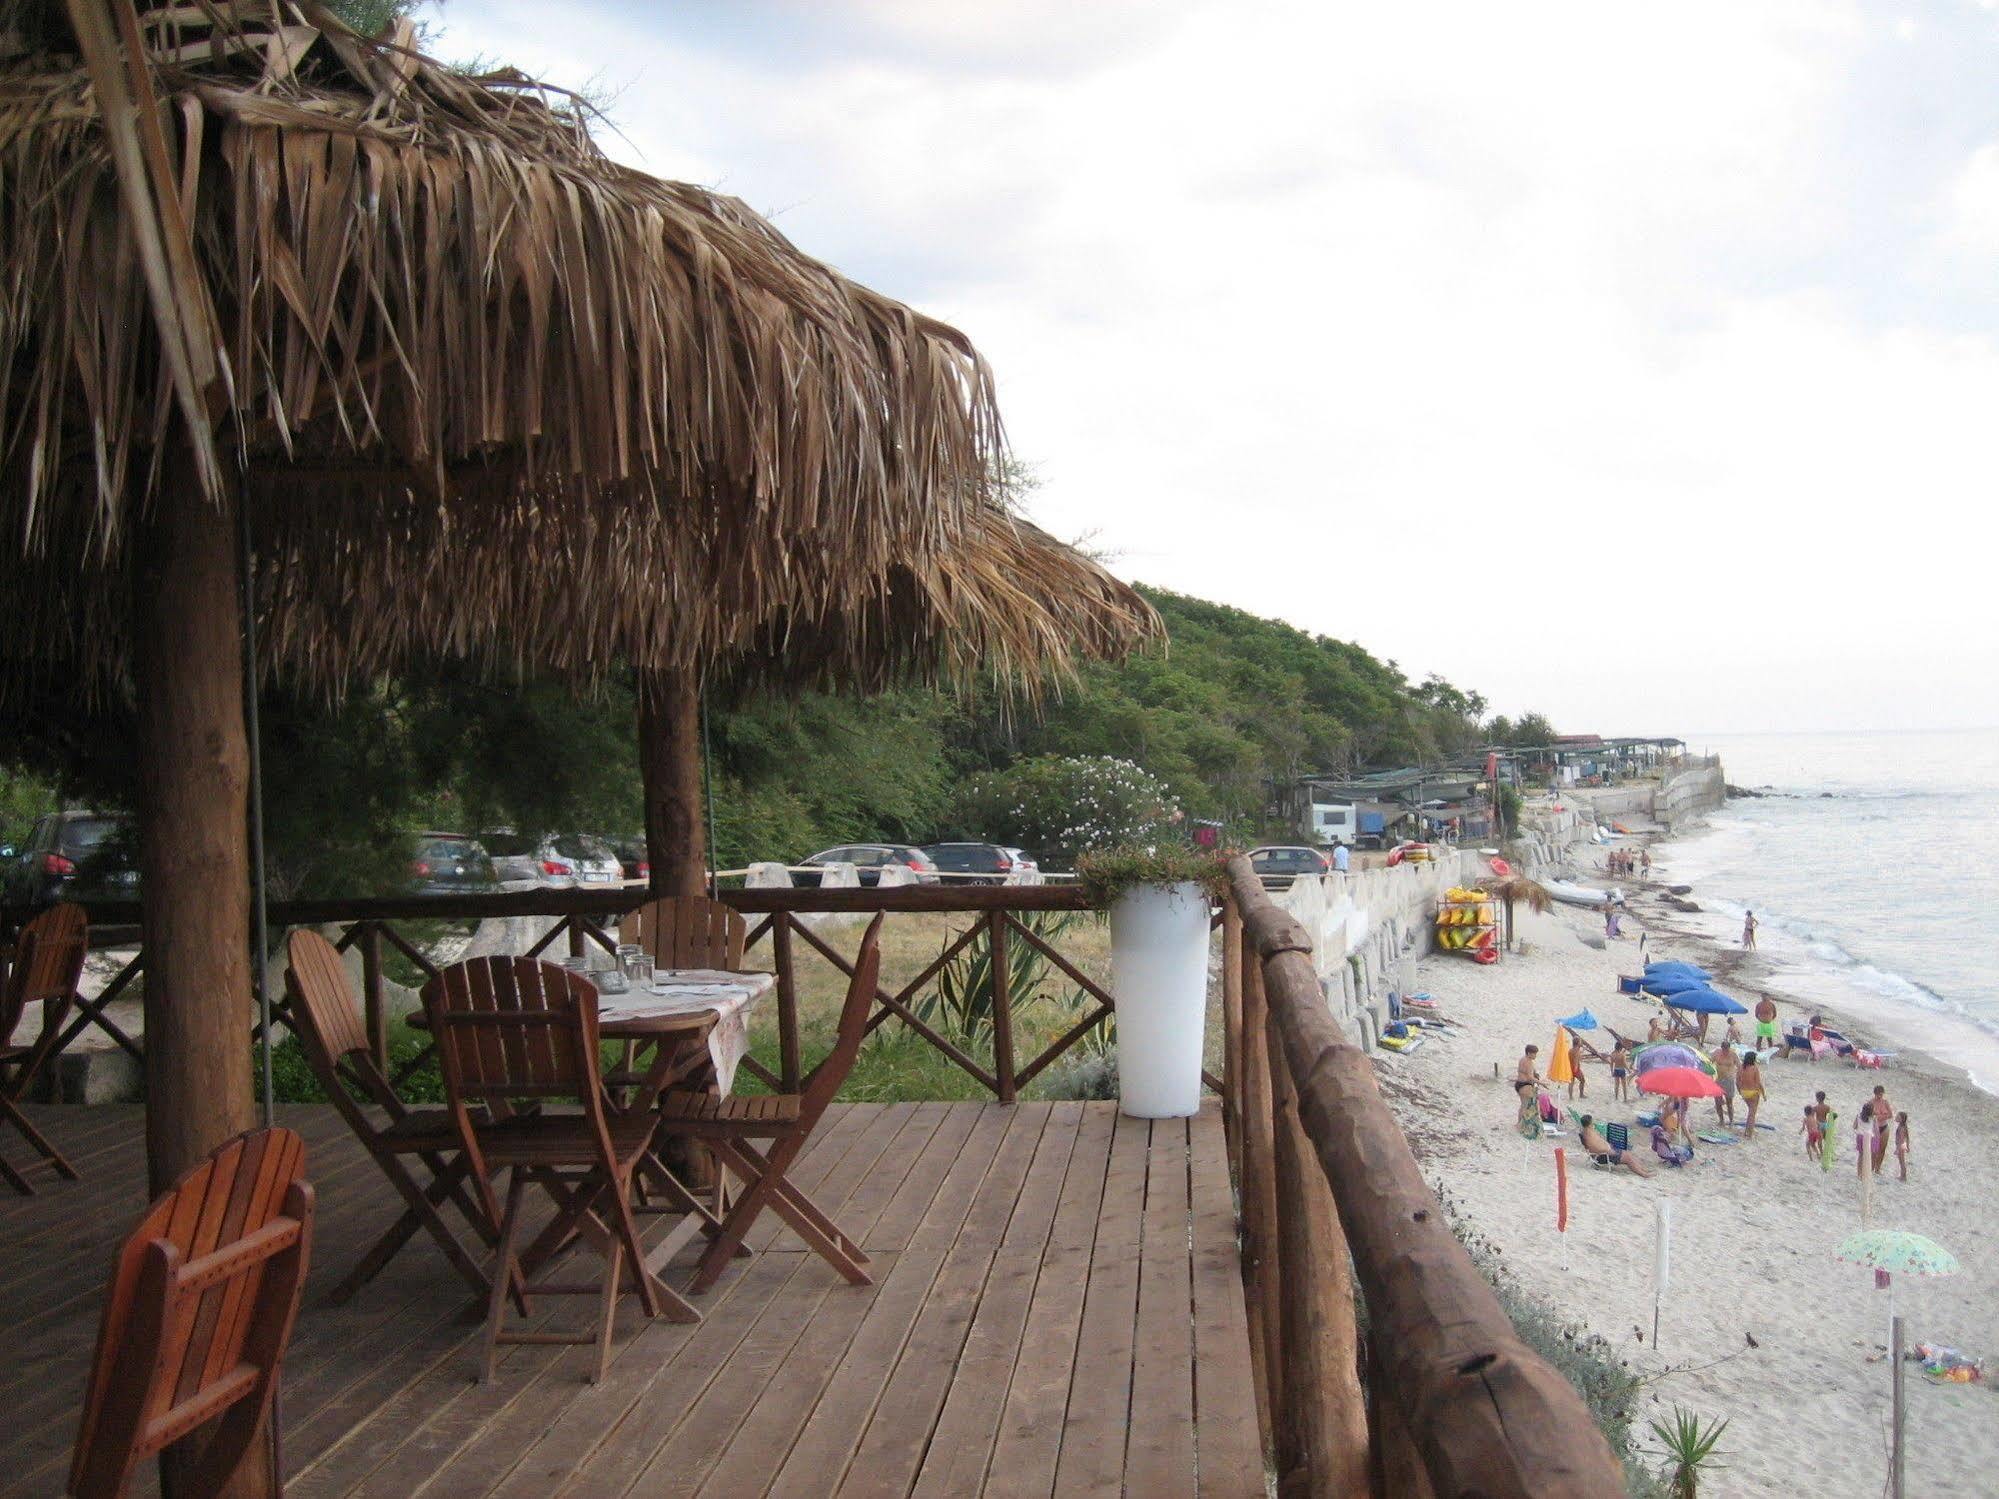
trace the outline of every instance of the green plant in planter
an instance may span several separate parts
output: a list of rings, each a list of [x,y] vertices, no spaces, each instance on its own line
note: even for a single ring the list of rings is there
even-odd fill
[[[1220,898],[1229,887],[1226,853],[1176,843],[1150,848],[1120,847],[1091,851],[1078,857],[1076,871],[1080,885],[1095,905],[1105,907],[1129,890],[1140,887],[1193,883],[1201,886],[1212,898]]]
[[[1666,1475],[1673,1499],[1697,1499],[1699,1479],[1721,1467],[1713,1461],[1716,1448],[1729,1423],[1726,1418],[1719,1418],[1704,1426],[1697,1412],[1676,1406],[1670,1422],[1653,1421],[1649,1423],[1652,1432],[1662,1445],[1662,1453],[1670,1465]]]

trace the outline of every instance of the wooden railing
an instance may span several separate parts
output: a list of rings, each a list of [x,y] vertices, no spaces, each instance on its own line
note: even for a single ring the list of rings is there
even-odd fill
[[[1370,1060],[1342,1036],[1319,990],[1308,934],[1270,899],[1245,858],[1230,864],[1232,898],[1224,910],[1225,1117],[1240,1201],[1243,1261],[1253,1356],[1282,1495],[1490,1496],[1494,1499],[1612,1499],[1625,1493],[1621,1470],[1575,1388],[1519,1339],[1505,1311],[1456,1238],[1376,1084]],[[1367,1311],[1362,1339],[1353,1287],[1356,1278]]]
[[[798,964],[812,957],[851,977],[852,961],[804,918],[814,915],[879,912],[977,917],[909,982],[878,986],[870,1033],[893,1020],[917,1035],[1005,1104],[1113,1014],[1112,995],[1023,918],[1039,912],[1081,912],[1093,909],[1089,897],[1075,884],[1024,885],[731,890],[719,897],[752,921],[747,946],[753,967],[765,961],[774,975],[778,1061],[774,1067],[747,1056],[741,1066],[773,1089],[796,1092],[805,1071],[800,1045]],[[473,895],[294,900],[270,904],[271,931],[306,925],[336,928],[335,947],[360,953],[362,1008],[378,1064],[389,1069],[384,954],[393,950],[427,978],[438,966],[406,929],[418,921],[553,916],[554,924],[527,949],[536,956],[563,942],[569,954],[616,947],[616,921],[646,899],[643,889],[541,890]],[[983,936],[990,954],[991,1056],[981,1058],[918,1014],[920,995]],[[1025,943],[1086,997],[1084,1012],[1062,1033],[1025,1060],[1016,1055],[1015,961]],[[80,1002],[61,1042],[63,1046],[94,1025],[135,1058],[143,1059],[143,1044],[105,1011],[144,970],[142,946],[92,999]],[[136,902],[89,904],[93,949],[135,947],[140,939]],[[28,912],[0,909],[0,938],[13,933]],[[398,1083],[428,1059],[427,1051],[402,1062]]]

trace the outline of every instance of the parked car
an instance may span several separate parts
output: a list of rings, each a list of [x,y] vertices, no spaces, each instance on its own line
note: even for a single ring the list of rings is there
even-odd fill
[[[620,862],[623,880],[629,881],[641,881],[649,879],[650,869],[647,845],[643,839],[625,839],[612,841],[613,849]]]
[[[422,895],[452,895],[490,892],[497,888],[494,862],[481,842],[466,835],[446,832],[428,832],[417,835],[413,846],[410,874],[411,892]]]
[[[954,884],[1001,884],[1016,871],[1017,863],[1014,851],[995,844],[980,842],[948,842],[924,846],[922,850],[942,876],[952,877],[944,882]]]
[[[547,834],[533,838],[506,832],[481,833],[480,840],[494,853],[497,878],[508,884],[527,882],[546,888],[571,888],[581,884],[613,884],[624,878],[619,857],[608,842],[587,834]]]
[[[4,894],[10,903],[39,907],[63,900],[112,900],[136,898],[138,888],[136,822],[125,814],[71,811],[46,815],[37,821],[7,871]]]
[[[1252,867],[1267,888],[1277,890],[1288,889],[1298,877],[1328,874],[1332,871],[1331,861],[1317,849],[1304,846],[1265,846],[1250,851],[1248,856]]]
[[[855,865],[859,884],[870,887],[879,885],[882,867],[889,864],[901,864],[913,871],[916,883],[940,884],[936,867],[922,848],[904,845],[861,844],[839,846],[819,852],[800,861],[802,866],[822,866],[835,863],[851,863]],[[810,885],[820,883],[811,874],[799,876],[800,884]]]

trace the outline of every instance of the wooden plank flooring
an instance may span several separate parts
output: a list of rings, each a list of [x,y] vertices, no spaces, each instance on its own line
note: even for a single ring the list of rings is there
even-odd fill
[[[1120,1117],[1112,1104],[836,1104],[793,1176],[870,1253],[874,1285],[851,1288],[768,1214],[750,1239],[755,1251],[699,1301],[703,1324],[647,1323],[625,1297],[610,1376],[590,1385],[591,1348],[509,1347],[494,1382],[475,1383],[478,1337],[459,1283],[425,1239],[416,1240],[348,1307],[325,1307],[322,1296],[396,1212],[390,1189],[329,1108],[286,1108],[283,1120],[303,1133],[319,1202],[310,1289],[284,1373],[284,1457],[292,1499],[689,1496],[1262,1495],[1265,1489],[1219,1114],[1149,1124]],[[142,1118],[135,1107],[42,1107],[32,1113],[84,1173],[81,1183],[48,1183],[32,1200],[0,1195],[0,1322],[9,1356],[0,1369],[0,1497],[60,1492],[110,1255],[143,1206]],[[551,1327],[583,1326],[595,1300],[544,1297],[535,1314]],[[690,1245],[668,1279],[685,1282]]]

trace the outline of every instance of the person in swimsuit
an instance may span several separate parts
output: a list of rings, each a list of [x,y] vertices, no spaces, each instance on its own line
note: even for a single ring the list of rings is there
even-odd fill
[[[1869,1105],[1875,1128],[1873,1141],[1872,1170],[1877,1177],[1882,1174],[1885,1158],[1895,1114],[1892,1104],[1886,1099],[1884,1086],[1876,1085],[1872,1091],[1873,1095]]]
[[[1752,911],[1746,911],[1742,941],[1743,948],[1753,951],[1756,947],[1757,922]]]
[[[1778,1012],[1775,1002],[1766,995],[1759,999],[1754,1010],[1758,1047],[1766,1054],[1776,1049],[1778,1040],[1777,1026]]]
[[[1525,1048],[1516,1069],[1516,1086],[1521,1083],[1537,1083],[1541,1080],[1538,1068],[1538,1045],[1529,1044]]]
[[[1909,1117],[1906,1112],[1900,1112],[1896,1116],[1894,1147],[1898,1165],[1899,1180],[1906,1182],[1908,1178],[1908,1165],[1911,1143]]]
[[[1714,1101],[1718,1122],[1730,1126],[1735,1123],[1734,1108],[1738,1087],[1737,1077],[1740,1061],[1732,1046],[1725,1040],[1711,1055],[1721,1093]]]
[[[1758,1054],[1752,1050],[1743,1057],[1737,1076],[1737,1088],[1747,1109],[1744,1131],[1746,1139],[1753,1142],[1759,1108],[1765,1095],[1763,1078],[1760,1070]]]
[[[1862,1105],[1856,1116],[1854,1135],[1858,1178],[1864,1183],[1868,1175],[1873,1151],[1873,1139],[1875,1127],[1870,1099]]]
[[[1804,1141],[1804,1153],[1808,1163],[1815,1162],[1818,1158],[1820,1142],[1819,1120],[1814,1106],[1806,1103],[1803,1107],[1801,1131]]]
[[[1649,1177],[1650,1173],[1631,1152],[1614,1149],[1594,1126],[1593,1115],[1585,1114],[1580,1119],[1579,1140],[1584,1150],[1596,1164],[1611,1167],[1621,1166],[1641,1177]]]
[[[1629,1101],[1629,1072],[1631,1059],[1629,1049],[1620,1038],[1612,1053],[1610,1059],[1614,1099]]]

